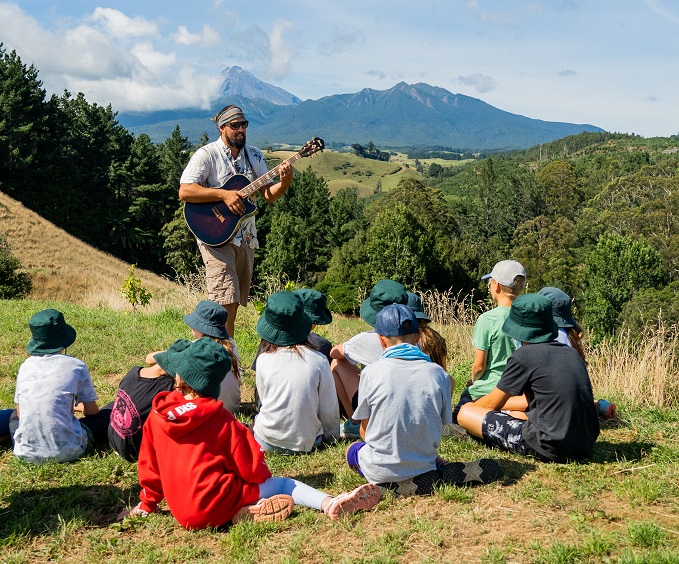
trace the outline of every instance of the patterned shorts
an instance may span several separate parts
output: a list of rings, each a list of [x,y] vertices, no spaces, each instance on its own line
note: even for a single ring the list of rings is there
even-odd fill
[[[499,447],[504,450],[517,453],[526,456],[532,456],[544,460],[544,456],[540,454],[527,444],[522,434],[522,429],[525,421],[511,416],[506,413],[491,411],[484,418],[482,425],[482,430],[483,438],[488,444]]]

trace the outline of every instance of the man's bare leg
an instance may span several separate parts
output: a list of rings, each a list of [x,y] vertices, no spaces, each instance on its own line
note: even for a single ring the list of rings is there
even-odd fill
[[[228,316],[226,323],[226,329],[230,337],[235,340],[235,322],[238,308],[240,304],[238,302],[230,304],[224,304],[225,309],[227,310]]]

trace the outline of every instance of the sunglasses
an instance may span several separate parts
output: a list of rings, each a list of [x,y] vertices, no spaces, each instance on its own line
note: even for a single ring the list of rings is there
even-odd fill
[[[247,120],[245,121],[233,123],[234,122],[226,124],[233,130],[236,131],[242,129],[247,129],[249,123]]]

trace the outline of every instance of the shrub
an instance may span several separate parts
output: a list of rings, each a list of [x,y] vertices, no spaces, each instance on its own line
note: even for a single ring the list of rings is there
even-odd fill
[[[315,287],[316,290],[327,296],[327,306],[332,312],[345,314],[354,313],[358,311],[360,304],[358,297],[358,288],[351,284],[334,283],[325,281],[318,283]]]
[[[4,236],[0,236],[0,299],[22,299],[32,290],[32,283],[30,277],[27,273],[20,271],[21,267],[20,261],[12,255],[9,244]]]
[[[660,289],[649,289],[638,292],[624,306],[619,320],[625,325],[633,339],[643,339],[647,333],[657,331],[661,322],[667,327],[675,329],[679,328],[679,281],[675,281]]]

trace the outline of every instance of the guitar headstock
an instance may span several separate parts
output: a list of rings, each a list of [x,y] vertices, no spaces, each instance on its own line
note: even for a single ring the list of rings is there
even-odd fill
[[[300,156],[305,157],[310,156],[324,149],[324,142],[322,138],[314,137],[313,139],[305,144],[299,152]]]

